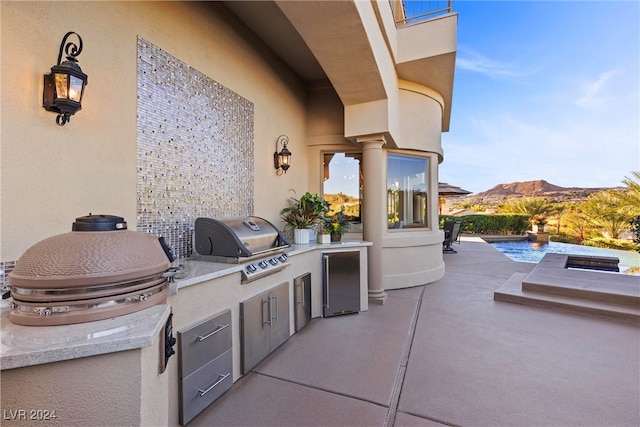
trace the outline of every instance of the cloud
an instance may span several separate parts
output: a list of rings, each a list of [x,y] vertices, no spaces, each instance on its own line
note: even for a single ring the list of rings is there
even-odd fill
[[[529,75],[533,73],[519,69],[513,65],[499,62],[469,48],[459,48],[456,60],[456,66],[461,69],[478,73],[483,74],[492,78],[520,77]]]
[[[608,127],[598,123],[585,122],[578,117],[562,116],[534,122],[531,118],[508,114],[482,114],[468,119],[474,141],[470,144],[467,136],[455,136],[444,141],[444,161],[440,168],[442,172],[440,180],[477,192],[486,190],[500,183],[544,179],[559,186],[598,187],[619,185],[624,175],[637,168],[638,151],[637,134],[632,130],[613,123]]]
[[[584,108],[596,108],[607,105],[613,98],[607,95],[605,91],[608,81],[619,71],[615,70],[612,70],[601,73],[595,80],[584,81],[581,86],[582,94],[575,100],[575,104]]]

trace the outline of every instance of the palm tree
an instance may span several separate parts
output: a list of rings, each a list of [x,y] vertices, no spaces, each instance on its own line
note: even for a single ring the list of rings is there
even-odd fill
[[[640,172],[634,170],[633,174],[633,178],[625,177],[623,182],[627,187],[627,191],[621,192],[621,197],[625,205],[623,209],[628,210],[630,215],[634,217],[631,221],[631,228],[635,236],[636,246],[636,250],[640,253]]]
[[[532,197],[530,198],[525,198],[510,200],[499,208],[501,213],[508,213],[525,214],[531,217],[538,216],[548,217],[556,215],[562,211],[562,207],[560,204],[550,203],[544,199],[539,197]]]
[[[631,216],[636,217],[640,216],[640,172],[637,171],[632,172],[633,178],[626,177],[622,182],[626,185],[627,189],[620,191],[615,191],[621,199],[623,206],[621,207],[631,215]]]
[[[598,226],[601,230],[612,238],[618,238],[621,233],[629,229],[630,221],[634,218],[629,209],[625,209],[627,205],[623,197],[621,197],[620,192],[615,190],[607,190],[590,195],[580,206],[583,212],[592,223]]]
[[[593,225],[587,216],[583,213],[578,205],[570,204],[567,207],[567,212],[562,217],[563,225],[570,230],[572,234],[578,238],[579,244],[583,244],[585,240],[589,237],[590,232],[593,230]],[[558,227],[560,225],[558,221]]]

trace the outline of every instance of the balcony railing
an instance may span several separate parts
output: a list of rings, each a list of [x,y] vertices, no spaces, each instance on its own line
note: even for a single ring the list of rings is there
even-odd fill
[[[400,26],[425,21],[443,15],[450,13],[452,9],[452,0],[390,0],[390,4],[394,15],[396,26]]]

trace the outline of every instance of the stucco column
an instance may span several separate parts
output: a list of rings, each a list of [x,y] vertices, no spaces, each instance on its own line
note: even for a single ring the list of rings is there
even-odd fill
[[[387,296],[383,288],[382,271],[383,260],[382,239],[387,224],[386,213],[386,201],[384,196],[386,187],[384,156],[382,148],[385,143],[385,138],[381,135],[370,137],[358,138],[358,142],[362,143],[363,161],[363,235],[364,240],[369,241],[373,243],[368,252],[368,294],[370,303],[384,304]]]

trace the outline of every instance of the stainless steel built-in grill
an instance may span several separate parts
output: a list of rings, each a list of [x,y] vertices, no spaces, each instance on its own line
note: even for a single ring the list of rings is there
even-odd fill
[[[245,265],[242,271],[242,282],[247,283],[277,272],[290,265],[284,249],[290,246],[275,226],[265,219],[253,216],[240,218],[223,219],[201,218],[196,219],[194,229],[194,248],[201,259],[210,261]]]

